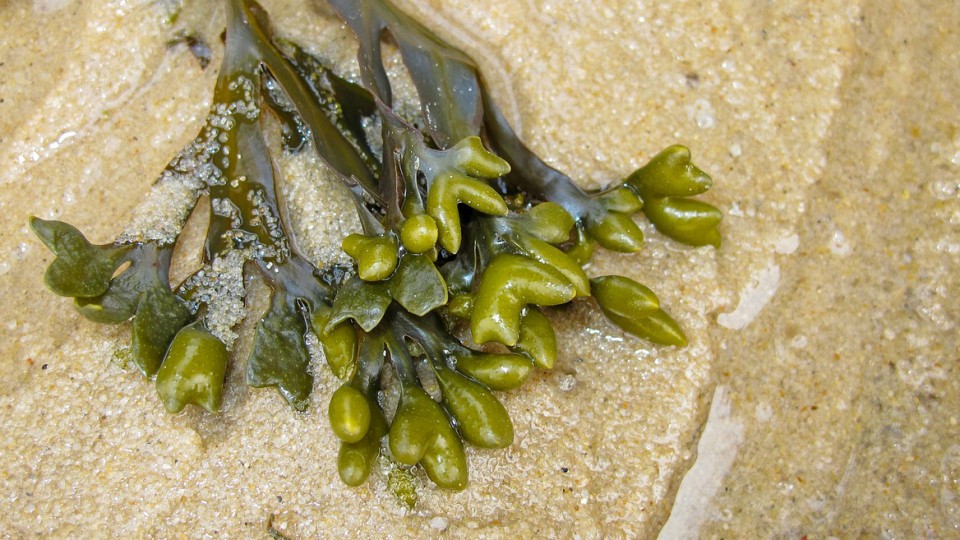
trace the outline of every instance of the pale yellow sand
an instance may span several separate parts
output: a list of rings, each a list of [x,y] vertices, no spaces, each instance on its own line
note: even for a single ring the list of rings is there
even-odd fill
[[[960,248],[960,7],[946,1],[902,7],[888,1],[796,3],[605,1],[592,8],[571,0],[504,2],[409,0],[399,4],[476,57],[506,111],[535,150],[588,187],[597,187],[627,174],[669,143],[683,142],[717,183],[707,198],[727,212],[722,249],[686,250],[648,228],[648,248],[639,256],[600,255],[589,272],[630,274],[654,288],[692,337],[687,350],[661,349],[623,335],[588,304],[555,313],[563,352],[557,367],[503,397],[516,425],[517,441],[507,451],[470,451],[471,485],[457,495],[423,486],[417,510],[407,513],[388,495],[379,472],[360,490],[341,486],[335,470],[336,443],[325,418],[326,401],[337,383],[321,364],[311,410],[296,415],[275,392],[242,385],[242,359],[249,342],[241,340],[222,414],[166,415],[150,384],[118,367],[113,356],[129,345],[129,326],[104,327],[83,320],[41,284],[50,255],[26,228],[28,215],[64,219],[100,243],[116,238],[165,162],[193,136],[203,121],[217,67],[201,71],[187,50],[164,45],[175,29],[162,24],[156,2],[38,0],[0,4],[0,284],[4,299],[0,324],[0,536],[265,537],[269,524],[288,537],[653,537],[671,514],[664,537],[949,536],[960,534],[960,398],[957,339]],[[298,232],[310,255],[320,261],[336,257],[336,240],[356,226],[342,193],[308,156],[282,162]],[[353,55],[352,39],[320,3],[281,0],[265,3],[280,30],[344,66]],[[219,54],[220,11],[196,5],[184,20],[208,36]],[[683,476],[697,457],[697,442],[713,400],[699,459],[674,501]],[[250,308],[261,310],[265,291],[254,281]],[[238,331],[249,336],[250,319]]]

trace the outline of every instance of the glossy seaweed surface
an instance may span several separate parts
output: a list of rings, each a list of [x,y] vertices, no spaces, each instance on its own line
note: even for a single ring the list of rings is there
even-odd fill
[[[720,246],[720,211],[695,197],[711,188],[711,178],[692,164],[687,148],[673,145],[607,190],[588,193],[525,147],[491,98],[473,61],[384,0],[329,0],[359,41],[360,81],[345,81],[300,45],[274,35],[265,10],[252,0],[228,0],[225,52],[209,117],[197,137],[168,164],[153,187],[161,202],[142,210],[114,244],[93,245],[70,224],[33,218],[30,226],[57,257],[46,271],[45,282],[56,294],[74,298],[75,309],[95,323],[132,323],[131,363],[155,385],[162,405],[173,414],[192,404],[217,413],[237,325],[243,317],[244,271],[256,271],[272,290],[269,307],[256,326],[251,353],[243,365],[249,386],[274,387],[295,410],[306,409],[314,383],[307,339],[318,338],[328,366],[343,383],[331,396],[328,411],[331,428],[341,442],[337,465],[343,483],[362,485],[381,456],[394,462],[388,485],[410,506],[417,500],[409,477],[418,465],[438,487],[460,490],[467,485],[468,467],[463,444],[502,449],[514,440],[511,419],[494,392],[517,388],[536,369],[551,369],[558,353],[555,332],[542,309],[592,297],[610,320],[625,331],[664,346],[685,346],[686,336],[648,287],[622,276],[588,277],[583,268],[597,246],[630,254],[641,249],[644,237],[632,216],[640,212],[663,234],[684,244]],[[351,190],[363,232],[346,237],[342,245],[354,265],[318,267],[301,254],[290,232],[277,185],[281,182],[263,132],[279,123],[284,152],[315,151]],[[170,260],[185,222],[202,194],[210,197],[203,267],[174,288],[169,283]],[[394,110],[391,83],[381,59],[382,41],[389,33],[420,95],[420,117],[404,118]]]

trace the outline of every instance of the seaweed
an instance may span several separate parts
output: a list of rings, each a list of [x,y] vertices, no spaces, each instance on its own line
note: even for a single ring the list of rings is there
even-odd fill
[[[315,381],[308,341],[316,335],[328,365],[343,385],[332,394],[327,412],[333,432],[341,441],[337,467],[344,484],[364,484],[382,454],[393,464],[388,485],[411,507],[417,499],[411,469],[419,466],[438,487],[460,490],[468,484],[468,466],[463,444],[502,449],[514,441],[509,413],[493,392],[519,388],[535,369],[552,369],[557,357],[556,335],[544,308],[592,298],[612,322],[627,332],[663,346],[685,346],[687,339],[679,325],[663,310],[653,290],[623,276],[588,277],[584,269],[596,246],[631,254],[642,249],[643,235],[633,216],[642,212],[660,232],[686,245],[720,247],[720,211],[695,197],[711,188],[711,178],[691,163],[689,149],[672,145],[640,169],[602,191],[587,191],[534,154],[518,137],[493,100],[474,61],[384,0],[329,0],[359,41],[360,81],[345,80],[303,46],[274,34],[265,10],[252,0],[228,0],[225,50],[208,119],[198,135],[161,173],[146,203],[114,244],[96,246],[69,224],[32,218],[31,227],[56,256],[44,278],[53,293],[74,298],[75,309],[94,322],[116,324],[132,320],[132,361],[145,377],[154,379],[163,406],[174,414],[190,404],[217,412],[238,323],[244,318],[244,273],[257,272],[271,290],[268,309],[259,318],[245,367],[246,382],[252,387],[274,387],[294,410],[306,410]],[[341,247],[354,261],[351,266],[315,266],[299,249],[277,187],[282,181],[265,131],[279,123],[283,153],[315,151],[351,192],[363,231],[346,237]],[[169,267],[184,224],[203,194],[210,196],[202,267],[174,288],[169,285]],[[382,60],[382,43],[389,35],[399,52],[420,96],[420,118],[403,118],[394,107],[391,82]],[[386,406],[388,392],[399,393],[396,411]],[[381,126],[373,141],[368,125]],[[210,58],[202,46],[197,58]]]

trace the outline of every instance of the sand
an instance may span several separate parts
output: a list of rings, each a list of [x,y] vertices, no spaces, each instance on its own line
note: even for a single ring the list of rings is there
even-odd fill
[[[271,529],[291,538],[338,537],[634,538],[675,537],[949,537],[960,533],[960,344],[957,339],[960,248],[960,7],[944,2],[903,6],[887,1],[760,4],[741,2],[603,2],[590,9],[570,0],[538,0],[490,5],[468,1],[410,0],[397,3],[476,57],[505,111],[534,150],[587,187],[599,187],[624,176],[670,143],[685,143],[716,184],[706,198],[725,211],[722,248],[682,248],[646,226],[648,245],[640,256],[599,253],[589,274],[622,273],[649,284],[692,339],[687,349],[660,348],[622,334],[589,303],[551,312],[563,350],[557,366],[502,397],[516,425],[516,442],[504,451],[470,450],[471,485],[456,495],[422,483],[417,509],[408,512],[386,491],[381,471],[356,490],[341,485],[335,470],[336,441],[326,422],[326,401],[338,384],[320,360],[311,409],[295,414],[273,390],[246,389],[241,374],[249,340],[239,339],[222,413],[167,415],[150,384],[118,361],[129,344],[129,325],[95,326],[43,287],[42,272],[52,257],[26,227],[28,215],[68,220],[98,243],[116,239],[166,162],[195,135],[204,120],[217,67],[222,11],[193,4],[176,25],[163,24],[164,2],[40,0],[0,4],[0,287],[3,294],[0,351],[0,535],[15,537],[265,537]],[[310,257],[321,263],[336,258],[338,240],[356,227],[343,191],[308,154],[280,162],[297,233]],[[265,1],[279,31],[351,71],[352,39],[320,3]],[[166,44],[183,27],[198,31],[214,44],[215,61],[203,71],[185,47]],[[267,295],[255,278],[247,301],[251,315],[236,331],[247,338]],[[196,251],[186,245],[179,263],[181,278]]]

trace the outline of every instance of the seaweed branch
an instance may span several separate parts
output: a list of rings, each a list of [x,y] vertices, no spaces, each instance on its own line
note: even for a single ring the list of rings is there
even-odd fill
[[[238,324],[244,317],[244,273],[257,272],[271,289],[269,306],[259,319],[244,370],[250,387],[274,387],[296,411],[307,408],[315,381],[307,339],[318,337],[328,366],[343,383],[330,398],[328,413],[333,432],[342,441],[337,465],[344,484],[363,484],[382,455],[396,463],[388,483],[408,505],[417,499],[408,475],[418,466],[439,487],[461,490],[468,484],[468,465],[463,443],[491,449],[509,447],[514,437],[509,413],[493,392],[518,388],[534,369],[552,369],[557,357],[556,332],[542,309],[592,297],[613,324],[632,334],[663,346],[684,346],[688,339],[648,287],[621,276],[588,277],[584,269],[596,245],[616,251],[639,252],[644,238],[633,216],[641,211],[661,233],[687,245],[720,247],[720,211],[695,197],[709,190],[713,181],[692,163],[687,148],[672,145],[640,169],[601,192],[588,192],[534,154],[518,137],[490,96],[474,61],[384,0],[329,0],[358,40],[359,84],[340,77],[305,47],[274,34],[265,11],[253,0],[227,0],[226,48],[207,121],[195,139],[169,162],[124,233],[112,244],[92,245],[70,224],[33,218],[30,225],[56,256],[44,278],[53,293],[74,298],[75,309],[94,322],[115,324],[131,321],[133,362],[143,375],[153,379],[164,408],[177,413],[189,404],[217,412]],[[315,151],[353,193],[364,233],[347,236],[341,247],[355,261],[351,267],[316,266],[299,251],[278,186],[282,181],[264,132],[279,123],[284,153]],[[176,287],[169,286],[169,265],[185,222],[204,193],[210,198],[202,267]],[[422,121],[405,120],[394,108],[391,82],[380,56],[387,34],[396,45],[419,93]],[[379,141],[370,140],[367,125],[381,125]],[[400,399],[395,411],[384,406],[391,393]]]

